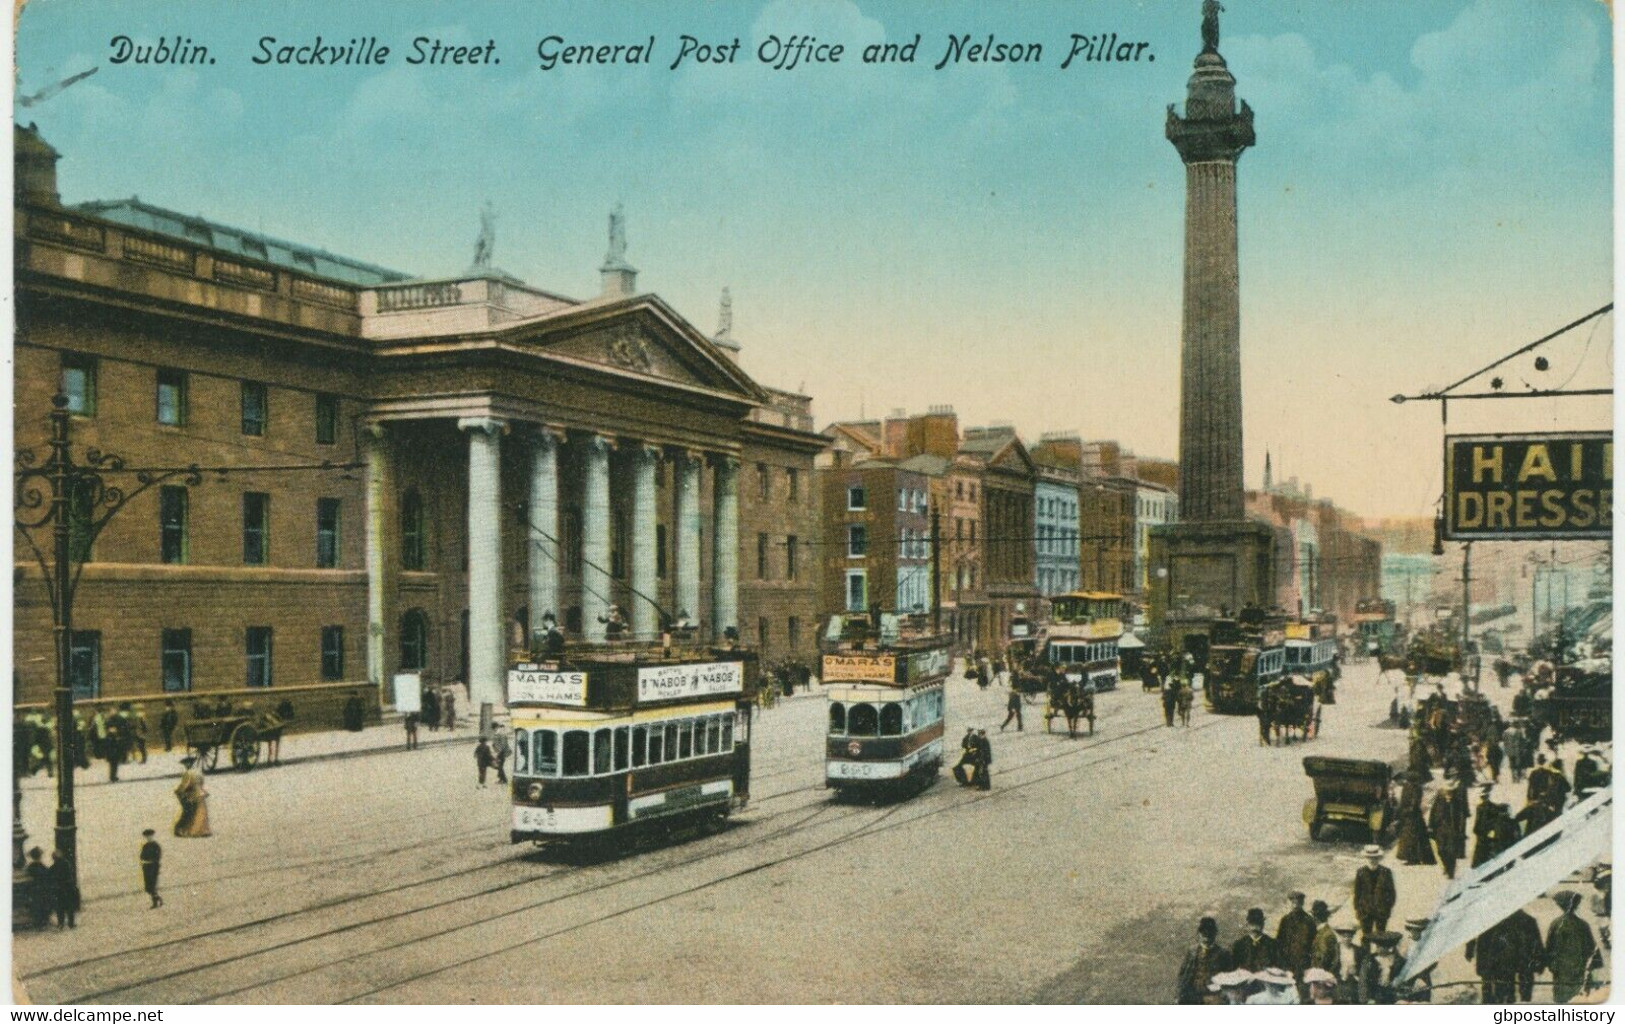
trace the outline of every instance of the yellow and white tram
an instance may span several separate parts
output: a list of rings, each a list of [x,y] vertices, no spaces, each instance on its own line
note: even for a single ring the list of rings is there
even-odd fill
[[[583,838],[672,819],[722,819],[748,801],[750,766],[750,710],[758,680],[756,655],[738,650],[702,652],[671,658],[657,648],[612,659],[587,657],[556,663],[521,663],[509,672],[509,703],[514,743],[512,842]]]
[[[1292,622],[1286,624],[1284,645],[1285,649],[1285,671],[1289,674],[1313,676],[1323,671],[1334,672],[1338,650],[1338,645],[1335,636],[1335,623],[1309,622]]]
[[[825,760],[826,787],[841,791],[886,790],[905,791],[926,786],[939,774],[944,757],[945,684],[951,661],[950,638],[944,635],[899,636],[893,626],[873,647],[847,634],[822,656],[821,671],[828,707]]]
[[[1116,689],[1121,675],[1121,658],[1119,644],[1125,632],[1122,620],[1122,594],[1080,591],[1052,598],[1052,621],[1045,631],[1042,658],[1044,662],[1066,672],[1069,682],[1084,682],[1092,692]]]

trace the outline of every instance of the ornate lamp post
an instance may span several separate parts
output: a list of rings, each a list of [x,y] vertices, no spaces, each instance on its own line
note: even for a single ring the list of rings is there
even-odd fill
[[[77,885],[76,820],[74,803],[73,698],[71,679],[71,637],[73,598],[86,553],[105,525],[135,496],[167,479],[182,478],[192,487],[203,482],[199,466],[162,469],[128,469],[124,458],[92,448],[84,452],[84,464],[75,463],[70,447],[71,423],[66,394],[58,392],[52,399],[50,452],[42,464],[32,449],[18,449],[15,454],[14,524],[38,563],[51,602],[55,648],[55,689],[57,792],[55,847],[68,858]],[[20,783],[14,770],[14,844],[20,843]],[[103,475],[128,472],[136,482],[131,486],[108,485]],[[40,543],[49,528],[52,555],[48,559]]]

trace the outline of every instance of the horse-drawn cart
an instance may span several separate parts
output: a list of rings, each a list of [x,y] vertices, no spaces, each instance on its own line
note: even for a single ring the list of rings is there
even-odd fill
[[[222,748],[227,750],[231,766],[240,771],[246,771],[254,767],[259,761],[262,736],[250,715],[232,715],[220,717],[196,718],[184,724],[182,743],[194,752],[203,771],[208,772],[214,771],[218,765]]]
[[[1304,804],[1303,815],[1312,839],[1320,840],[1326,825],[1347,824],[1363,827],[1373,843],[1395,822],[1397,809],[1391,787],[1393,775],[1391,767],[1386,762],[1312,756],[1303,758],[1303,767],[1313,784],[1315,796]]]

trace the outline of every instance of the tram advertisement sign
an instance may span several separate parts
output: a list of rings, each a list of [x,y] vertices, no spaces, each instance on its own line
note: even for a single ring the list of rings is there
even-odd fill
[[[732,661],[711,663],[646,667],[638,669],[638,702],[643,703],[674,700],[716,694],[743,693],[743,663]]]
[[[905,671],[906,675],[905,682],[913,683],[936,678],[947,674],[950,667],[949,649],[945,646],[911,653],[907,657]]]
[[[1451,540],[1518,540],[1607,539],[1611,537],[1612,501],[1612,434],[1608,432],[1556,432],[1523,434],[1455,435],[1445,437],[1445,538]]]
[[[824,682],[864,682],[891,683],[896,679],[896,657],[889,654],[825,654],[822,659],[822,678]]]
[[[536,669],[516,668],[508,672],[508,704],[552,704],[584,707],[587,703],[587,673],[578,671],[563,672]]]

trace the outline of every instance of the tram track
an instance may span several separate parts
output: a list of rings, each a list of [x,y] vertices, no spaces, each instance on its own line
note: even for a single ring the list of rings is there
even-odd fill
[[[871,808],[840,805],[831,801],[806,801],[736,825],[723,835],[737,835],[740,841],[620,877],[546,896],[540,900],[343,958],[232,989],[198,996],[205,1001],[219,1000],[307,975],[335,963],[344,963],[452,935],[500,918],[680,871],[699,863],[788,838],[810,829],[840,825],[859,815],[868,818],[856,828],[801,851],[793,851],[692,886],[631,905],[552,934],[564,934],[736,878],[881,832],[1083,770],[1109,759],[1093,759],[1030,779],[1014,780],[1010,778],[1036,766],[1071,760],[1097,749],[1163,730],[1161,723],[1104,737],[1057,752],[1048,745],[1017,763],[1007,756],[1002,765],[1000,788],[992,793],[892,819],[919,807],[918,800],[900,802],[874,815]],[[457,904],[463,904],[531,886],[550,886],[562,877],[577,877],[584,869],[566,865],[539,875],[530,873],[470,892],[378,915],[154,975],[144,975],[73,997],[70,1001],[104,1000],[190,975],[239,964],[272,953],[411,919]],[[140,947],[62,963],[22,976],[23,981],[42,979],[94,965],[137,965],[144,956],[207,939],[248,933],[304,917],[524,863],[534,864],[534,858],[506,858],[491,863],[462,868],[375,891],[346,895],[301,908]],[[825,789],[821,782],[759,796],[756,805]],[[421,846],[421,841],[340,860],[382,859]],[[813,802],[819,804],[812,812],[765,833],[756,827],[805,810]],[[821,758],[784,765],[770,774],[780,776],[823,763]],[[1186,731],[1198,731],[1218,725],[1223,719],[1213,719]],[[410,978],[377,989],[381,993],[418,979]],[[485,831],[438,837],[436,843]],[[501,949],[478,957],[499,955]],[[830,811],[845,811],[826,819]]]

